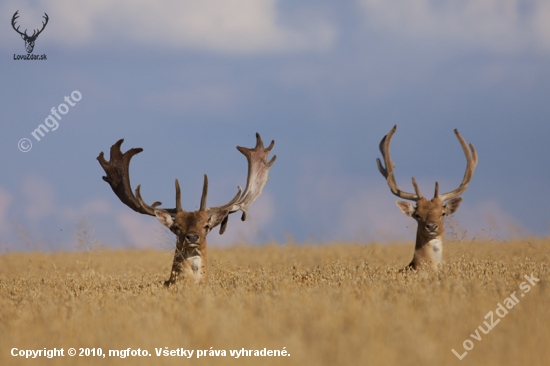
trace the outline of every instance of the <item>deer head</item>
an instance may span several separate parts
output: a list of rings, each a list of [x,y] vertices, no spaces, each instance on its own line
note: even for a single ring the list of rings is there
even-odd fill
[[[181,203],[181,193],[178,180],[175,181],[176,199],[176,208],[158,208],[162,202],[155,202],[150,205],[146,204],[140,195],[140,184],[136,188],[134,196],[131,188],[129,174],[130,158],[144,150],[140,148],[133,148],[122,154],[120,149],[123,139],[119,140],[111,148],[109,162],[105,159],[102,151],[97,158],[107,175],[102,178],[111,186],[116,195],[122,202],[133,210],[142,214],[156,216],[158,220],[177,236],[176,249],[170,278],[164,285],[169,285],[175,282],[179,276],[194,278],[195,282],[203,282],[207,280],[206,236],[214,228],[220,224],[220,234],[224,234],[230,214],[242,210],[242,221],[246,220],[249,207],[261,193],[263,188],[267,182],[270,167],[276,161],[276,155],[268,162],[267,157],[274,145],[274,141],[265,149],[260,135],[256,134],[257,143],[253,149],[238,146],[237,149],[244,154],[248,161],[248,176],[244,194],[239,186],[238,192],[227,204],[215,207],[207,207],[208,179],[205,174],[199,210],[193,212],[183,211]]]
[[[49,19],[49,18],[46,12],[44,17],[46,22],[42,22],[43,25],[41,30],[35,30],[31,36],[27,35],[27,28],[24,33],[19,31],[19,25],[16,29],[16,19],[19,18],[18,11],[16,11],[12,18],[11,24],[14,30],[21,35],[22,38],[25,42],[25,47],[28,54],[32,53],[34,48],[35,42],[39,34],[43,31],[47,24]]]
[[[444,194],[439,194],[439,187],[436,181],[434,197],[430,200],[422,196],[414,177],[412,181],[415,193],[408,193],[403,191],[397,186],[394,173],[395,164],[391,161],[390,150],[390,143],[397,127],[396,126],[380,141],[380,150],[384,160],[385,168],[377,158],[378,169],[385,178],[392,193],[401,198],[415,202],[417,206],[405,201],[397,201],[397,205],[404,214],[415,219],[418,224],[414,260],[408,265],[414,269],[418,268],[423,262],[428,263],[432,268],[437,269],[439,264],[443,264],[442,255],[442,245],[444,233],[444,218],[456,212],[462,200],[459,196],[466,190],[476,168],[478,161],[476,150],[472,144],[468,145],[456,129],[454,131],[461,145],[467,160],[466,172],[459,187],[452,191]]]

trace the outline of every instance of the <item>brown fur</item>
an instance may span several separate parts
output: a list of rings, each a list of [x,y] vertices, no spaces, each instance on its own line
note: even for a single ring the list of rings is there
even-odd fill
[[[444,235],[444,218],[449,215],[453,214],[458,208],[462,199],[461,197],[451,199],[445,206],[439,197],[434,197],[431,201],[424,198],[417,200],[415,208],[411,203],[404,201],[397,201],[398,206],[404,214],[413,218],[418,222],[414,256],[412,261],[408,266],[414,269],[418,269],[423,263],[436,270],[443,264],[442,255],[442,247]]]
[[[155,213],[160,222],[171,230],[177,237],[177,241],[171,273],[169,280],[165,281],[165,285],[169,285],[175,283],[179,277],[189,278],[193,278],[196,283],[203,283],[208,280],[207,263],[207,242],[206,237],[211,228],[208,225],[208,216],[204,211],[186,212],[184,211],[177,213],[174,221],[169,213],[163,210],[156,210]],[[200,266],[195,268],[194,264],[200,257]],[[196,241],[193,236],[197,236]]]

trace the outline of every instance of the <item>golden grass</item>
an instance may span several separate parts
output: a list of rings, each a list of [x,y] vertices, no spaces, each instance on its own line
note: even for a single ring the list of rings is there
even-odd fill
[[[204,287],[182,283],[168,290],[162,287],[171,266],[171,252],[151,250],[98,251],[67,253],[13,253],[0,255],[0,365],[107,365],[114,364],[143,365],[220,364],[259,365],[450,365],[454,364],[497,365],[545,365],[549,359],[550,325],[548,307],[550,303],[549,282],[550,239],[525,239],[511,242],[452,242],[445,245],[446,264],[442,272],[396,273],[411,260],[413,245],[374,245],[335,244],[319,246],[283,246],[209,248],[210,283]],[[138,349],[147,349],[154,356],[125,358],[68,357],[34,360],[10,356],[10,349],[24,349],[67,348]],[[481,342],[469,337],[483,323],[485,315],[515,291],[520,301],[487,335],[480,332]],[[227,350],[227,357],[180,358],[155,356],[155,347]],[[247,357],[236,359],[229,356],[230,349],[284,349],[290,353],[290,357]],[[523,297],[519,285],[531,273],[541,281]],[[461,362],[451,351],[464,352],[463,341],[472,339],[474,347]]]

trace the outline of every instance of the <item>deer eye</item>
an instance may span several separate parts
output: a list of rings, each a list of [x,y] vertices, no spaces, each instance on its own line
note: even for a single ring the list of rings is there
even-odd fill
[[[443,212],[442,215],[442,217],[446,217],[447,216],[446,212]]]

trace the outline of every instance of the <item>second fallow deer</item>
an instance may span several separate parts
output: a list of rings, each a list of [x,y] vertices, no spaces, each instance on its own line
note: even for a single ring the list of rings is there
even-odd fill
[[[436,181],[434,198],[429,200],[422,196],[414,177],[411,179],[416,194],[404,192],[397,186],[393,169],[395,165],[390,158],[390,141],[397,129],[396,125],[381,141],[380,148],[385,165],[383,168],[381,161],[377,158],[378,169],[385,178],[392,193],[398,197],[416,202],[416,207],[408,201],[397,201],[397,205],[404,214],[415,219],[418,223],[414,256],[408,267],[416,270],[425,263],[436,271],[443,263],[443,253],[444,221],[445,217],[456,212],[462,200],[459,196],[466,190],[473,175],[478,162],[476,150],[472,144],[468,145],[456,129],[454,131],[461,145],[467,160],[466,172],[459,187],[452,191],[444,194],[439,194],[439,187]]]
[[[151,205],[146,204],[143,200],[140,193],[140,184],[136,188],[134,196],[130,185],[129,166],[131,158],[144,150],[140,148],[133,148],[123,154],[120,149],[123,139],[115,143],[111,148],[109,162],[105,159],[102,151],[97,158],[107,175],[102,178],[110,185],[114,192],[123,203],[138,213],[156,216],[161,223],[170,229],[177,237],[177,241],[171,273],[169,280],[165,281],[166,286],[175,283],[179,277],[191,279],[198,283],[207,281],[207,247],[206,236],[215,227],[221,224],[220,235],[225,232],[229,214],[242,210],[242,221],[246,220],[249,207],[262,192],[263,188],[267,182],[269,170],[276,159],[276,155],[268,162],[267,157],[274,145],[274,141],[265,149],[260,134],[256,134],[256,146],[252,149],[237,146],[237,149],[248,159],[248,176],[244,194],[239,186],[238,191],[234,198],[225,205],[214,207],[207,207],[208,179],[205,174],[199,211],[187,212],[182,209],[180,188],[178,180],[175,181],[176,199],[176,208],[157,208],[162,202],[155,202]]]

